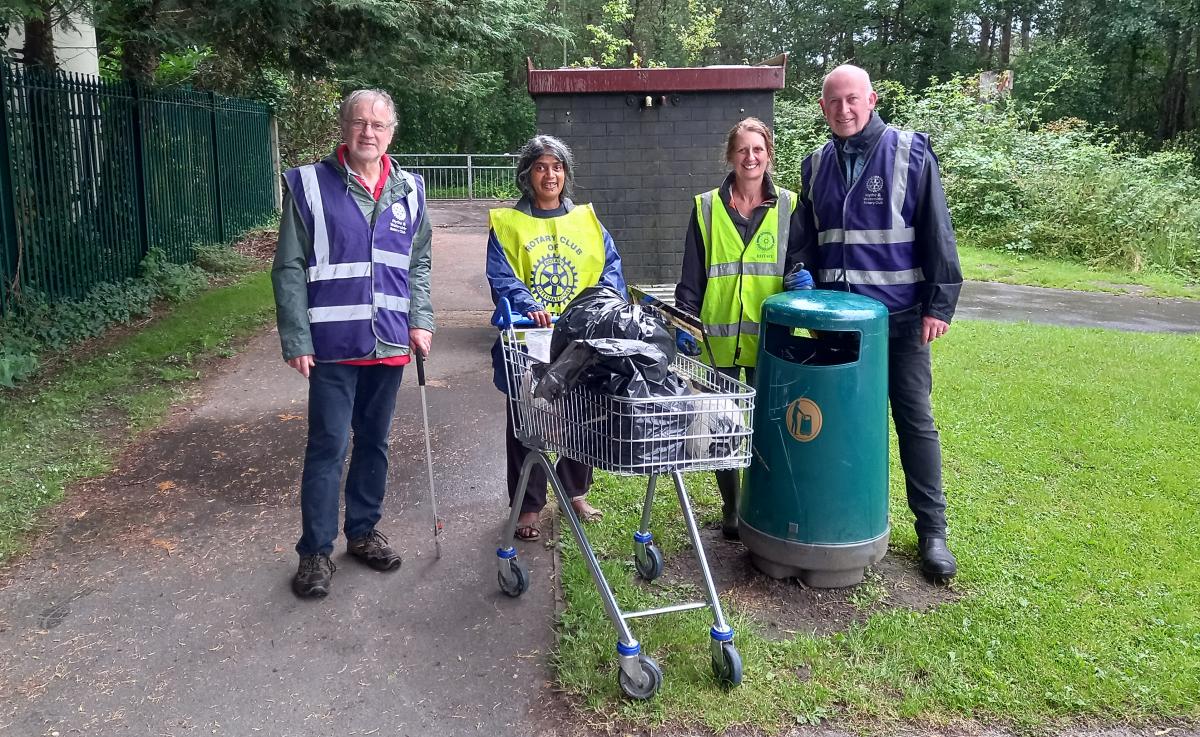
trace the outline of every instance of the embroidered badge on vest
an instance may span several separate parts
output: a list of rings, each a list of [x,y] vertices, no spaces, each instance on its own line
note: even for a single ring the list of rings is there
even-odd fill
[[[884,182],[881,176],[874,175],[865,180],[864,187],[863,204],[880,206],[884,204],[884,199],[882,195],[882,191],[884,187]]]
[[[760,252],[765,253],[773,251],[776,249],[776,240],[773,234],[768,232],[761,232],[755,240],[756,247]]]
[[[391,211],[393,218],[389,226],[391,231],[406,234],[408,226],[406,209],[402,201],[397,201],[391,204]]]

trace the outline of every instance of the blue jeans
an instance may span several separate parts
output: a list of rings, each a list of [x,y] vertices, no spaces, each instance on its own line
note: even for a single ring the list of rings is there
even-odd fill
[[[300,555],[331,554],[337,534],[342,470],[352,431],[354,443],[345,488],[345,521],[343,529],[348,540],[359,538],[371,532],[381,517],[388,465],[387,444],[403,367],[376,365],[366,366],[320,363],[313,366],[309,381],[308,435],[301,489],[302,535],[295,548]]]

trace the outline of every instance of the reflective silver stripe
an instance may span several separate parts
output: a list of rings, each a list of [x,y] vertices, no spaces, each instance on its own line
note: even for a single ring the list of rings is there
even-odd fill
[[[791,203],[791,196],[787,191],[780,189],[778,193],[777,205],[778,212],[777,241],[777,255],[778,275],[783,277],[783,267],[786,253],[790,227]]]
[[[713,324],[705,323],[704,327],[707,334],[711,337],[737,337],[739,334],[744,335],[758,335],[759,331],[759,327],[757,323],[747,321],[739,323]]]
[[[711,252],[712,246],[713,231],[712,220],[713,198],[713,191],[710,190],[700,195],[701,212],[703,231],[702,236],[706,246]]]
[[[310,282],[349,278],[366,277],[371,276],[371,262],[350,262],[337,264],[328,264],[311,267],[307,269],[307,278]]]
[[[887,286],[918,283],[924,281],[923,270],[919,267],[910,270],[894,271],[881,271],[824,269],[819,271],[818,279],[823,282],[844,282],[852,284],[879,286]]]
[[[709,269],[708,274],[709,279],[738,275],[740,262],[724,262],[726,263],[712,264]]]
[[[408,312],[410,302],[408,298],[389,295],[379,293],[375,293],[374,297],[376,306],[385,309],[393,311],[404,312]]]
[[[783,261],[781,259],[774,262],[749,262],[744,265],[742,274],[748,276],[783,276]]]
[[[410,255],[397,253],[378,249],[373,249],[373,259],[377,262],[388,266],[408,270],[410,265]]]
[[[908,186],[908,166],[910,157],[913,135],[912,131],[901,131],[899,135],[899,139],[895,156],[891,197],[891,205],[892,225],[895,226],[904,222],[902,218],[902,210]]]
[[[810,180],[809,184],[808,199],[813,200],[813,190],[822,161],[824,146],[817,149],[811,156]],[[815,207],[812,207],[815,227],[820,231],[820,219]]]
[[[329,244],[320,188],[314,163],[299,168],[306,200],[313,218],[313,230],[312,234],[314,257],[317,266],[324,266],[329,264]]]
[[[416,181],[413,175],[407,172],[401,171],[410,189],[409,193],[405,196],[408,207],[409,215],[412,220],[415,227],[420,216],[418,193]]]
[[[830,242],[838,242],[853,245],[909,243],[915,240],[915,230],[911,228],[894,228],[886,230],[852,230],[832,229],[818,233],[818,244],[824,245]]]
[[[310,323],[316,323],[359,320],[370,320],[373,316],[373,309],[371,305],[350,305],[341,306],[310,308],[308,312]]]

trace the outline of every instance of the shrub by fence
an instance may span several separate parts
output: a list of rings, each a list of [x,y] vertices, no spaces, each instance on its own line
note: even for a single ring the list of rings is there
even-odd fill
[[[1192,281],[1200,280],[1200,181],[1187,146],[1159,152],[1145,152],[1107,131],[1094,129],[1077,120],[1042,122],[1038,107],[1003,101],[979,102],[977,80],[956,78],[914,94],[891,82],[877,84],[885,117],[908,129],[929,132],[940,161],[948,202],[958,236],[973,244],[999,250],[1058,258],[1100,267],[1175,274]],[[809,101],[819,94],[814,88],[802,103],[782,101],[775,116],[778,135],[776,169],[783,186],[798,187],[801,160],[829,137],[817,105]]]
[[[54,301],[82,298],[97,283],[116,283],[137,274],[139,263],[154,248],[176,264],[192,260],[197,245],[226,240],[269,218],[276,210],[275,148],[269,107],[261,103],[188,90],[157,89],[87,76],[0,64],[0,315],[23,293]]]

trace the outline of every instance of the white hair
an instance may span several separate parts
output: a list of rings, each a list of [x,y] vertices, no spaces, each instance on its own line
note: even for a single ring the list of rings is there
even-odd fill
[[[387,108],[391,125],[396,125],[397,120],[394,102],[388,93],[380,89],[358,89],[348,94],[341,103],[339,117],[341,122],[349,122],[349,117],[358,103],[367,100],[382,100]]]

